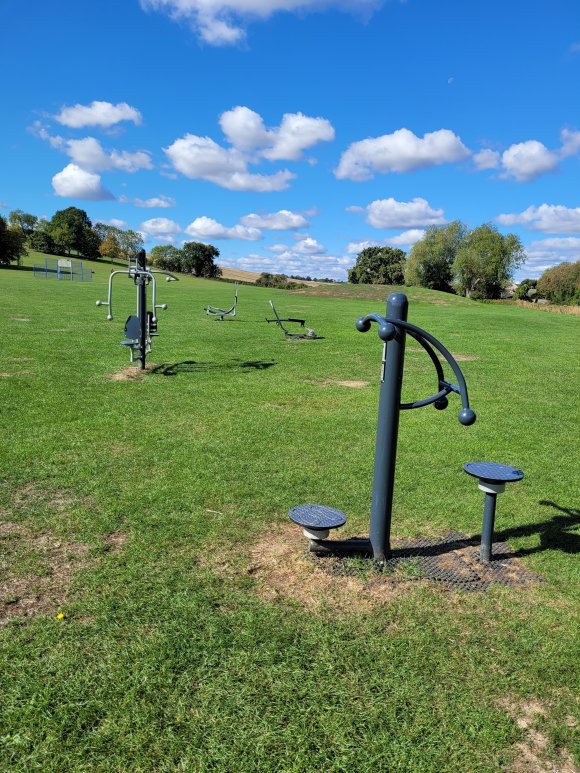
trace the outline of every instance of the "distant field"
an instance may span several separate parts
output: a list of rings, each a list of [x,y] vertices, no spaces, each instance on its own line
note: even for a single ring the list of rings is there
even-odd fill
[[[37,279],[27,267],[39,256],[30,256],[22,270],[0,270],[2,346],[0,352],[0,769],[8,771],[304,771],[434,773],[555,770],[570,773],[580,766],[578,654],[580,514],[578,507],[578,317],[485,303],[409,287],[409,320],[437,336],[461,361],[478,421],[470,428],[458,424],[459,400],[451,395],[448,411],[425,408],[401,414],[393,523],[395,538],[480,533],[483,495],[461,467],[469,460],[492,460],[522,467],[526,476],[499,498],[495,537],[506,542],[521,566],[543,582],[476,593],[448,589],[413,572],[377,576],[366,562],[353,562],[348,578],[319,568],[307,556],[301,531],[288,523],[288,509],[303,502],[327,503],[348,513],[347,536],[368,533],[382,345],[375,328],[363,336],[353,326],[360,314],[383,311],[390,287],[333,285],[290,292],[240,285],[238,316],[222,322],[204,315],[204,306],[230,304],[232,285],[189,277],[159,287],[159,331],[146,375],[129,370],[122,325],[135,306],[135,288],[125,276],[115,286],[115,320],[94,302],[105,297],[110,263],[95,263],[92,283]],[[419,399],[435,391],[434,369],[424,352],[408,341],[403,400]],[[271,298],[281,313],[300,314],[322,338],[292,342],[265,320]]]
[[[252,283],[255,283],[262,273],[259,272],[252,272],[238,269],[234,269],[223,267],[221,267],[223,278]],[[296,280],[304,283],[308,285],[317,286],[321,284],[327,284],[325,283],[315,282],[307,280]]]

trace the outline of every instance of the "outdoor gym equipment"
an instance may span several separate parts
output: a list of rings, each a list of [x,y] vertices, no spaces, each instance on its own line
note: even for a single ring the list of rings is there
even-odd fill
[[[146,356],[150,353],[152,346],[152,337],[158,335],[156,310],[160,308],[165,310],[168,304],[156,304],[156,280],[154,274],[164,274],[168,281],[178,281],[178,278],[166,271],[147,268],[145,251],[141,250],[136,256],[134,262],[130,261],[129,270],[118,270],[110,273],[108,285],[108,301],[96,301],[96,306],[108,306],[107,320],[113,320],[112,297],[112,289],[113,277],[119,274],[124,274],[132,278],[137,288],[137,314],[129,316],[125,324],[125,339],[120,344],[129,347],[131,364],[138,359],[140,369],[145,370]],[[147,310],[147,287],[151,282],[152,288],[152,310]]]
[[[479,480],[478,488],[485,493],[480,554],[481,561],[490,562],[492,549],[497,495],[504,492],[507,483],[521,480],[524,476],[523,470],[502,464],[487,462],[472,462],[464,465],[464,471]]]
[[[269,302],[275,317],[274,319],[265,318],[267,323],[273,322],[284,331],[284,333],[287,338],[298,339],[315,339],[319,337],[314,330],[306,327],[305,324],[305,319],[295,318],[290,317],[286,318],[281,318],[278,313],[271,299]],[[283,322],[298,323],[306,332],[292,332],[284,326]]]
[[[238,284],[236,281],[235,285],[234,302],[232,306],[228,309],[223,309],[209,305],[204,309],[207,315],[210,316],[219,317],[222,322],[225,317],[233,317],[236,315],[238,298]]]
[[[435,337],[407,321],[408,301],[403,293],[393,293],[387,299],[386,316],[370,314],[357,320],[356,327],[359,332],[368,332],[372,322],[377,323],[379,338],[384,341],[380,390],[370,525],[370,540],[359,539],[326,541],[329,531],[345,524],[346,516],[341,511],[326,506],[305,504],[291,509],[289,515],[291,520],[303,527],[310,541],[310,551],[320,555],[371,555],[377,564],[383,565],[391,554],[390,538],[399,418],[400,411],[418,408],[433,404],[438,411],[448,407],[447,395],[454,391],[460,396],[462,407],[458,415],[459,423],[467,426],[475,423],[476,415],[470,407],[465,379],[454,357]],[[426,351],[436,370],[438,389],[434,394],[424,399],[401,404],[405,342],[407,334],[417,341]],[[457,379],[457,385],[446,380],[444,372],[435,350],[443,356]]]

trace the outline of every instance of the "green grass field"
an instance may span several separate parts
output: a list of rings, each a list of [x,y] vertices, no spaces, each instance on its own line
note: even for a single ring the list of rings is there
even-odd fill
[[[119,345],[126,316],[134,312],[135,290],[128,278],[117,279],[114,322],[94,302],[105,297],[109,265],[96,265],[93,283],[48,282],[25,270],[2,270],[1,406],[0,587],[2,594],[0,722],[0,769],[13,771],[573,771],[578,763],[578,630],[580,518],[578,508],[578,318],[471,301],[409,288],[409,321],[425,328],[460,356],[478,421],[472,428],[459,425],[457,396],[443,413],[427,408],[402,413],[392,531],[397,536],[438,535],[450,530],[480,534],[483,495],[461,469],[464,462],[483,458],[522,467],[527,476],[499,498],[496,536],[505,539],[544,583],[477,593],[452,591],[412,578],[377,603],[365,603],[365,570],[356,594],[343,593],[341,604],[309,604],[306,578],[291,577],[295,563],[280,558],[275,569],[287,572],[287,591],[269,588],[251,546],[284,541],[289,507],[305,502],[327,503],[348,513],[347,534],[362,534],[368,529],[381,353],[376,328],[362,336],[353,326],[358,315],[383,311],[388,288],[323,288],[291,293],[242,285],[237,318],[221,322],[204,316],[204,305],[230,305],[232,284],[188,278],[160,287],[159,333],[150,360],[155,367],[139,380],[111,379],[128,368],[128,351]],[[436,391],[432,364],[409,340],[403,399],[418,399]],[[291,342],[266,321],[271,297],[282,314],[302,315],[323,339]],[[337,382],[368,382],[352,389]]]

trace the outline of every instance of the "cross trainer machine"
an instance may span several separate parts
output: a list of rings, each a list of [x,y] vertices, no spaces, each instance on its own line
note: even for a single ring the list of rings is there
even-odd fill
[[[96,306],[106,306],[108,309],[107,320],[113,320],[112,298],[112,285],[114,276],[121,274],[127,275],[133,280],[137,290],[137,314],[128,317],[125,324],[125,339],[119,343],[129,348],[131,364],[138,359],[140,369],[145,370],[146,357],[152,350],[152,337],[158,335],[158,322],[156,314],[157,309],[166,309],[168,304],[157,304],[157,290],[155,274],[164,274],[167,281],[178,281],[177,277],[166,271],[148,268],[146,264],[146,252],[142,249],[129,264],[128,270],[122,270],[112,271],[109,277],[107,301],[96,300]],[[147,309],[147,288],[150,283],[152,287],[152,310]]]

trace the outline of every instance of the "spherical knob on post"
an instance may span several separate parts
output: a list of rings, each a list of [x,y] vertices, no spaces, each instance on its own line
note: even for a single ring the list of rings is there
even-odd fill
[[[476,420],[476,415],[474,411],[470,408],[463,408],[458,415],[458,419],[461,424],[465,426],[469,426],[473,424]]]
[[[371,325],[371,321],[361,316],[355,323],[356,329],[360,332],[369,332]]]
[[[386,342],[390,341],[395,337],[396,333],[396,329],[394,325],[388,322],[384,322],[379,325],[378,334],[381,339]]]
[[[444,410],[448,407],[449,403],[448,398],[445,396],[438,398],[434,403],[434,407],[438,410]]]

